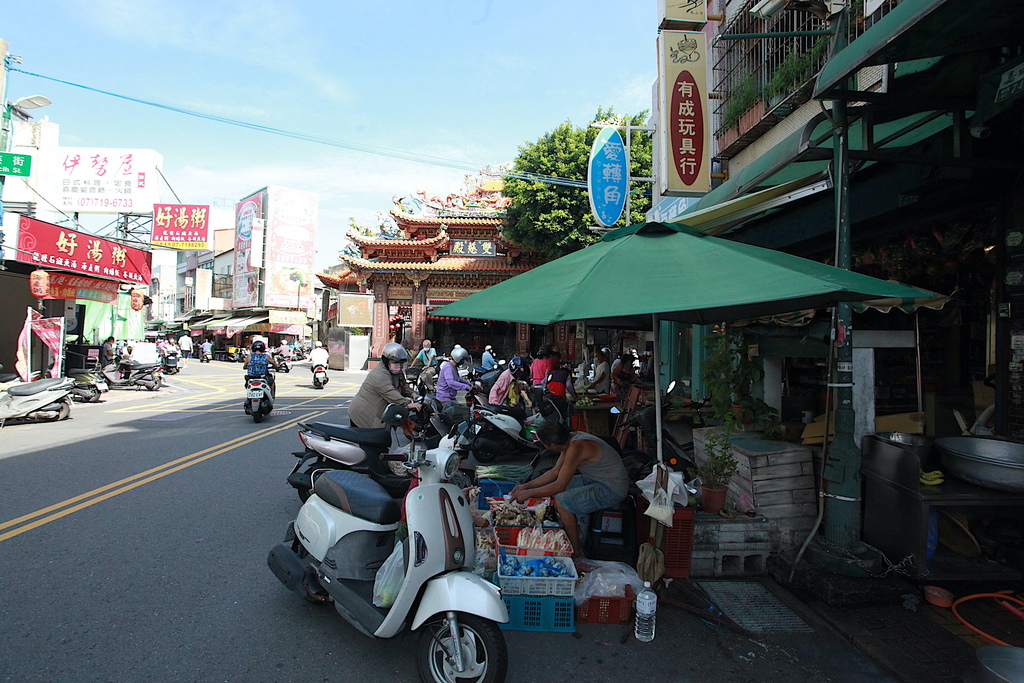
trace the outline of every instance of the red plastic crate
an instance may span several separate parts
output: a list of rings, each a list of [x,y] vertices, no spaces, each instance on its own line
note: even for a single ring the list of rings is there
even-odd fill
[[[591,597],[584,604],[577,607],[576,612],[576,618],[578,622],[607,624],[627,624],[631,623],[632,612],[635,595],[631,587],[626,584],[624,597]]]
[[[671,578],[690,578],[696,508],[677,506],[674,510],[672,527],[664,527],[662,547],[665,559],[665,575]],[[637,516],[638,538],[640,543],[646,542],[650,535],[650,517],[642,513],[649,506],[645,498],[639,497],[637,507]]]

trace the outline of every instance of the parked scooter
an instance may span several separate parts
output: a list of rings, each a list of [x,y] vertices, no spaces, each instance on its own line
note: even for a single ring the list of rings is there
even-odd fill
[[[56,421],[65,419],[70,415],[72,404],[70,396],[73,381],[68,378],[50,378],[24,383],[12,383],[4,391],[0,391],[0,428],[9,420],[44,421]]]
[[[322,422],[312,422],[299,424],[298,436],[304,447],[304,451],[292,453],[299,460],[286,480],[297,490],[300,500],[307,501],[318,478],[328,472],[340,469],[349,469],[370,476],[394,497],[402,498],[408,490],[411,482],[409,477],[394,473],[381,459],[382,454],[407,449],[410,445],[400,446],[395,427],[363,429]],[[440,414],[440,404],[432,397],[424,397],[422,410],[413,413],[413,419],[408,423],[409,435],[414,441],[429,448],[436,447],[442,436],[450,430]]]
[[[109,391],[109,386],[98,368],[94,369],[75,368],[67,371],[68,377],[73,380],[71,396],[74,400],[94,403],[100,401],[102,394]]]
[[[272,382],[272,375],[268,373],[267,375],[254,376],[246,375],[245,384],[247,393],[244,407],[245,413],[252,416],[255,423],[260,423],[265,415],[271,414],[275,397]]]
[[[329,380],[326,366],[322,364],[318,364],[312,367],[313,385],[315,389],[323,389]]]
[[[269,552],[268,565],[281,582],[296,594],[312,602],[333,602],[339,614],[361,632],[375,638],[394,638],[406,629],[419,632],[417,663],[421,680],[439,683],[504,681],[508,660],[507,647],[497,624],[508,622],[508,613],[497,587],[471,572],[475,556],[475,535],[468,501],[459,488],[444,481],[458,470],[459,456],[453,450],[411,448],[407,457],[387,457],[405,460],[404,468],[420,477],[416,492],[405,499],[407,531],[400,539],[397,533],[402,514],[401,503],[368,476],[344,470],[330,472],[319,478],[311,495],[287,530],[284,541]],[[397,547],[404,561],[399,588],[390,607],[377,607],[373,601],[376,573]],[[392,404],[386,409],[382,420],[393,428],[408,419],[409,410]]]
[[[101,368],[101,374],[110,387],[144,387],[148,390],[155,391],[162,387],[163,377],[162,367],[160,363],[140,363],[134,361],[117,363],[111,362]]]

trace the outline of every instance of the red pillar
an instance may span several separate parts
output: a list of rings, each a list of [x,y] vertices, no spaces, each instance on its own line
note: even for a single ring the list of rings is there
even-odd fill
[[[384,346],[390,339],[388,299],[388,282],[373,282],[373,288],[374,299],[373,306],[373,328],[371,356],[379,359]]]

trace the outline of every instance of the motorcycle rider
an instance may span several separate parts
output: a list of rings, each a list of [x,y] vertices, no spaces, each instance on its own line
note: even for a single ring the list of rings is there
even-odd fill
[[[381,428],[385,426],[380,418],[388,404],[396,404],[406,406],[416,411],[422,407],[420,403],[413,400],[414,393],[407,383],[404,373],[404,366],[408,359],[408,352],[400,344],[392,342],[385,345],[382,351],[380,363],[369,372],[349,406],[349,414],[350,426],[354,428]]]
[[[278,362],[267,353],[266,343],[261,340],[255,340],[251,346],[251,352],[246,358],[243,364],[243,368],[246,372],[246,376],[265,376],[272,395],[276,396],[276,382],[273,374],[269,372],[269,368],[279,369]]]
[[[212,342],[207,338],[201,345],[201,351],[204,356],[209,356],[212,360],[213,354],[213,346]]]
[[[522,357],[517,356],[512,358],[509,362],[507,369],[500,374],[491,389],[488,398],[488,403],[492,405],[517,405],[522,401],[530,404],[529,387],[526,381],[529,377],[530,370]]]
[[[467,363],[470,358],[469,352],[460,346],[456,346],[452,351],[449,360],[443,363],[439,373],[436,396],[439,401],[446,407],[454,404],[458,390],[472,390],[472,384],[459,376],[459,367]]]
[[[314,347],[309,356],[309,360],[311,364],[311,372],[315,372],[317,365],[321,365],[327,368],[329,359],[329,352],[323,347],[323,343],[318,340],[314,342]]]
[[[495,359],[492,351],[493,347],[490,345],[486,345],[481,359],[481,366],[485,373],[499,366]]]

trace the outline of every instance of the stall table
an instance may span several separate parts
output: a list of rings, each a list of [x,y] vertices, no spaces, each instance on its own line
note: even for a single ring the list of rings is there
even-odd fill
[[[598,436],[611,436],[613,423],[610,411],[612,407],[617,407],[619,403],[612,401],[596,402],[590,406],[573,406],[572,425],[574,429]]]

